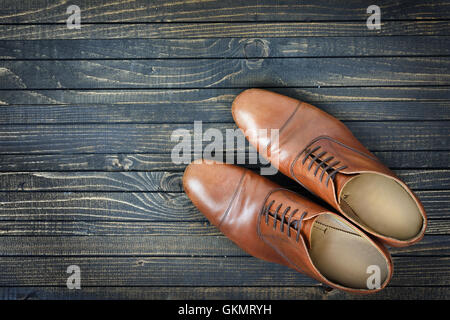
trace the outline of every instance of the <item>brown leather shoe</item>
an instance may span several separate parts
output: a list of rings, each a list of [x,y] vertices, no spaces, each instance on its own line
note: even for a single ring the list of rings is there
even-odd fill
[[[381,243],[373,240],[345,219],[298,195],[246,169],[226,164],[209,164],[202,161],[191,163],[186,169],[183,179],[184,190],[197,208],[222,232],[244,250],[255,257],[287,266],[333,287],[355,293],[370,293],[378,291],[387,285],[392,275],[393,269],[389,253]],[[378,284],[371,276],[372,268],[377,268]],[[379,286],[368,289],[368,282]]]
[[[392,246],[407,246],[419,241],[424,235],[427,223],[426,214],[421,203],[411,190],[356,139],[344,124],[332,116],[309,104],[269,91],[257,89],[249,89],[237,96],[233,103],[232,112],[235,121],[242,131],[261,129],[279,129],[278,143],[270,142],[266,139],[259,139],[252,136],[247,136],[251,144],[259,150],[267,150],[268,158],[280,171],[323,199],[336,208],[342,214],[364,230]]]

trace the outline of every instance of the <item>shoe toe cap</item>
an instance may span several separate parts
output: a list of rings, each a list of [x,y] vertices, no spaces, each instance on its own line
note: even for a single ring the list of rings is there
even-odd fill
[[[295,110],[300,103],[298,100],[265,90],[259,89],[248,89],[239,94],[235,99],[232,106],[232,111],[233,117],[236,123],[243,131],[259,129],[280,129]]]
[[[231,202],[238,187],[245,173],[245,169],[235,166],[219,163],[213,163],[203,160],[198,160],[190,164],[186,169],[183,178],[183,186],[186,193],[196,207],[207,217],[209,221],[215,225],[219,225],[222,217]]]

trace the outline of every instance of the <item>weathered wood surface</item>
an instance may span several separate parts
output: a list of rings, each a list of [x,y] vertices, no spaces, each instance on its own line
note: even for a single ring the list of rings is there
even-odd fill
[[[83,104],[75,105],[55,105],[51,104],[43,105],[24,105],[0,106],[0,124],[42,124],[97,123],[165,123],[169,122],[186,123],[197,121],[210,122],[233,122],[229,105],[219,102],[158,104],[135,104],[87,105]],[[450,102],[445,101],[439,102],[396,101],[384,102],[350,102],[336,102],[318,103],[318,107],[344,121],[359,121],[410,120],[414,121],[435,120],[450,120],[450,116],[447,111],[450,107]]]
[[[346,1],[345,6],[338,0],[327,1],[323,0],[318,1],[310,0],[299,2],[295,0],[272,1],[268,0],[237,0],[181,1],[160,0],[156,3],[150,3],[144,0],[135,0],[124,2],[112,2],[105,0],[78,0],[77,4],[83,12],[83,20],[90,23],[101,22],[169,22],[224,21],[228,22],[239,21],[282,21],[367,20],[366,8],[373,3],[369,1]],[[67,2],[62,0],[53,1],[50,6],[46,0],[39,0],[31,2],[10,0],[4,0],[0,13],[0,23],[65,23],[68,16],[66,10],[68,6]],[[436,0],[424,2],[415,0],[406,2],[394,2],[387,0],[378,0],[377,4],[383,12],[383,20],[405,19],[409,20],[422,19],[450,19],[450,1]]]
[[[87,257],[108,256],[181,257],[179,256],[194,257],[251,257],[223,235],[214,236],[198,235],[185,235],[165,235],[149,236],[145,235],[131,236],[122,236],[118,235],[110,236],[72,236],[66,235],[62,237],[48,236],[9,236],[0,238],[0,244],[3,248],[1,256],[28,256],[32,257],[50,256],[54,257],[79,256]],[[420,256],[448,256],[450,247],[450,236],[427,235],[420,243],[414,246],[405,248],[391,248],[390,253],[395,257]]]
[[[83,282],[85,286],[245,286],[273,286],[276,278],[276,283],[288,283],[292,286],[308,286],[317,285],[317,281],[286,267],[268,262],[248,256],[230,257],[149,257],[142,256],[126,257],[86,257],[82,256],[72,257],[68,256],[58,257],[3,257],[0,261],[0,286],[65,286],[67,279],[66,268],[71,265],[78,265],[83,271]],[[427,256],[401,256],[392,258],[396,268],[396,273],[391,282],[391,286],[424,286],[435,285],[448,286],[450,282],[450,257],[444,256],[435,257],[431,259]]]
[[[153,192],[149,193],[123,192],[60,192],[56,193],[42,192],[0,192],[0,220],[18,221],[25,220],[64,220],[68,221],[79,220],[121,220],[134,221],[138,220],[153,221],[201,221],[205,219],[191,203],[187,196],[182,193]],[[448,218],[450,196],[448,190],[440,190],[436,191],[416,191],[424,205],[430,218]]]
[[[0,90],[0,105],[37,104],[88,104],[92,105],[105,104],[179,104],[185,106],[215,102],[229,106],[236,95],[246,88],[225,89],[219,88],[195,88],[193,89],[135,89],[131,90],[121,89],[107,89],[97,90],[89,89],[77,90],[59,89],[47,90]],[[363,102],[373,101],[386,102],[398,101],[423,102],[448,102],[450,98],[449,85],[441,86],[428,86],[424,87],[408,86],[366,87],[363,82],[360,87],[324,87],[280,88],[268,87],[267,89],[315,104],[321,103],[322,107],[328,102],[356,101]]]
[[[8,172],[27,171],[31,172],[42,171],[51,172],[66,171],[151,171],[155,170],[168,171],[179,171],[184,170],[186,164],[176,164],[172,162],[170,154],[132,153],[128,153],[112,154],[108,153],[96,154],[27,154],[1,155],[0,160],[0,171]],[[450,167],[449,159],[450,157],[450,151],[375,151],[374,154],[387,165],[391,168],[396,169],[408,168],[437,169],[445,169]],[[200,156],[193,153],[192,158],[197,158]]]
[[[174,130],[181,129],[185,130],[193,137],[194,123],[187,124],[93,124],[59,125],[11,125],[0,127],[0,154],[8,154],[31,153],[35,154],[52,153],[139,153],[143,152],[156,153],[171,153],[173,147],[180,142],[181,133],[176,133],[170,140]],[[449,146],[450,127],[448,121],[432,121],[410,122],[405,121],[375,122],[354,121],[346,123],[355,136],[368,148],[373,151],[422,151],[445,150]],[[202,124],[203,132],[210,128],[216,128],[225,136],[227,129],[237,130],[236,124],[228,123]],[[242,150],[232,146],[223,145],[223,151]],[[242,138],[242,131],[237,131],[236,135]],[[203,141],[203,147],[212,142]]]
[[[382,13],[381,30],[368,30],[366,25],[368,1],[310,1],[229,0],[161,1],[155,3],[139,0],[110,2],[105,0],[79,0],[82,16],[82,30],[66,29],[67,1],[24,1],[4,0],[0,9],[0,271],[0,299],[124,298],[169,299],[203,298],[224,299],[406,299],[448,299],[450,295],[450,161],[450,1],[377,1]],[[174,164],[169,155],[176,142],[170,140],[171,132],[178,128],[193,129],[194,120],[203,120],[204,128],[235,129],[230,111],[231,101],[247,87],[264,87],[314,104],[344,121],[362,142],[411,186],[423,203],[429,216],[429,225],[423,241],[411,247],[392,249],[396,272],[389,287],[374,296],[353,296],[334,290],[325,290],[315,281],[286,268],[252,258],[210,225],[182,191],[181,179],[185,164]],[[69,264],[81,265],[83,290],[68,290],[65,286]],[[302,188],[278,174],[270,179],[311,198]],[[256,171],[259,164],[246,164]]]
[[[140,172],[44,172],[9,172],[0,173],[0,191],[62,191],[66,192],[87,191],[111,191],[134,192],[146,191],[153,192],[157,191],[170,192],[182,192],[182,172],[148,171]],[[435,169],[417,170],[399,169],[394,171],[412,190],[445,190],[450,189],[450,169]],[[277,181],[291,187],[295,187],[300,188],[295,181],[287,179],[280,173],[275,175],[265,177],[272,180]]]
[[[275,85],[291,87],[302,86],[350,86],[361,85],[362,81],[365,86],[420,85],[449,85],[450,75],[442,73],[442,69],[450,69],[450,57],[376,57],[378,58],[284,58],[262,59],[184,59],[128,60],[82,60],[78,61],[60,60],[19,61],[13,60],[0,61],[0,86],[4,89],[64,89],[99,88],[178,88],[207,87],[244,87],[253,86],[266,87]]]
[[[381,30],[368,30],[365,20],[359,21],[292,22],[247,22],[225,23],[221,22],[207,23],[123,23],[116,24],[110,23],[95,24],[84,23],[81,29],[68,29],[65,23],[61,24],[0,24],[0,40],[37,40],[60,39],[118,39],[123,38],[160,39],[189,39],[227,37],[241,38],[270,37],[300,37],[333,36],[351,37],[368,36],[408,36],[412,35],[429,36],[450,36],[450,25],[447,20],[435,20],[381,21]]]
[[[217,228],[211,225],[204,217],[199,214],[193,213],[198,219],[198,221],[163,221],[134,220],[118,219],[118,221],[104,219],[90,220],[83,220],[83,215],[73,216],[69,215],[59,220],[7,220],[0,220],[0,235],[5,236],[25,236],[29,237],[42,236],[103,236],[96,238],[99,242],[93,242],[89,245],[98,246],[102,246],[106,236],[113,237],[121,237],[122,240],[127,239],[138,239],[137,236],[142,236],[153,241],[167,240],[169,236],[174,237],[191,236],[189,237],[198,236],[204,237],[211,236],[217,236],[216,241],[223,241],[219,239],[224,236]],[[432,237],[437,236],[448,236],[450,232],[450,222],[445,219],[435,219],[432,214],[426,232],[426,244],[430,250],[438,249],[435,242]],[[436,237],[441,242],[446,237]],[[155,251],[151,246],[145,249]],[[441,244],[446,248],[446,240]],[[200,242],[204,240],[199,238],[196,240]],[[416,249],[413,247],[406,250]],[[159,238],[166,235],[166,238]],[[159,254],[164,254],[164,252],[159,252]],[[125,241],[122,246],[126,245]]]
[[[161,58],[262,58],[305,57],[396,56],[417,56],[446,55],[450,54],[450,37],[446,36],[379,36],[377,37],[323,37],[247,38],[175,39],[133,39],[75,40],[42,40],[38,41],[16,40],[0,40],[0,59],[15,59],[138,59]]]
[[[425,287],[421,286],[399,287],[391,286],[373,295],[354,295],[335,290],[330,291],[322,286],[297,286],[288,285],[280,287],[269,286],[259,287],[241,287],[225,286],[215,287],[211,286],[177,287],[144,286],[134,287],[84,287],[80,290],[69,290],[64,287],[0,287],[0,299],[28,300],[45,299],[59,300],[64,299],[105,299],[131,299],[135,300],[152,299],[161,299],[166,300],[171,299],[182,300],[187,298],[202,300],[208,299],[221,300],[261,300],[341,300],[345,299],[364,300],[370,299],[381,300],[408,300],[412,298],[428,300],[448,299],[450,292],[449,287]]]

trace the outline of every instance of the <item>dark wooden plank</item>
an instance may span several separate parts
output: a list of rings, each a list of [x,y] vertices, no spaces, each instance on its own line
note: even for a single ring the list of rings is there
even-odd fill
[[[385,36],[369,37],[308,37],[298,38],[294,37],[280,38],[249,38],[245,39],[227,38],[187,39],[116,39],[94,40],[85,39],[28,41],[24,40],[0,40],[0,59],[138,59],[161,58],[254,58],[269,57],[273,58],[286,57],[321,57],[344,56],[411,56],[450,55],[450,36],[399,36],[395,37]]]
[[[72,192],[54,193],[41,193],[37,192],[27,193],[8,192],[0,194],[0,220],[91,220],[137,220],[160,221],[194,221],[205,220],[202,216],[183,193],[103,193],[99,192],[91,193]]]
[[[190,104],[174,103],[172,104],[139,104],[93,105],[26,105],[0,106],[0,124],[49,124],[78,123],[128,123],[137,121],[141,123],[183,123],[196,121],[211,122],[233,122],[230,105],[223,103],[206,103]],[[318,107],[341,120],[365,120],[372,121],[395,120],[450,120],[450,101],[439,102],[393,101],[391,102],[336,102],[318,103]]]
[[[182,172],[171,172],[157,171],[155,172],[44,172],[22,173],[0,173],[0,190],[5,191],[65,191],[69,192],[74,191],[125,191],[130,192],[149,191],[182,192]],[[449,171],[436,172],[436,177],[442,177],[450,173],[450,169]],[[405,171],[405,176],[412,173],[409,171]],[[436,183],[435,186],[440,185]]]
[[[366,25],[366,21],[328,22],[266,22],[206,23],[131,23],[115,24],[111,23],[97,24],[84,23],[81,29],[68,29],[66,24],[12,24],[0,25],[0,40],[37,40],[60,39],[117,39],[122,38],[163,39],[219,38],[280,37],[337,36],[347,37],[364,36],[406,36],[410,35],[425,36],[450,36],[450,26],[447,20],[424,20],[402,21],[391,21],[381,20],[381,30],[369,30]]]
[[[448,209],[450,205],[450,200],[448,203],[450,192],[448,191],[417,191],[416,194],[420,199],[426,208],[427,213],[428,217],[434,218],[432,217],[448,218],[448,214],[449,210]]]
[[[109,256],[213,256],[221,257],[226,256],[249,256],[224,236],[145,236],[103,236],[99,237],[93,236],[77,236],[73,237],[69,236],[54,237],[50,236],[39,237],[18,237],[12,236],[4,237],[0,237],[0,256],[4,257],[9,256],[58,256],[62,257],[71,256],[92,256],[96,257]],[[446,246],[446,239],[441,239],[443,243],[440,246]],[[442,252],[438,248],[436,252]],[[427,249],[432,250],[429,245]]]
[[[197,89],[150,89],[144,90],[140,89],[130,90],[121,89],[117,90],[95,90],[91,89],[79,90],[0,90],[0,105],[43,104],[147,104],[179,104],[187,107],[199,104],[217,103],[230,107],[233,99],[246,88],[227,89],[219,88],[201,88]],[[406,87],[398,86],[391,87],[350,87],[278,88],[266,88],[313,104],[322,103],[322,107],[327,102],[339,102],[358,101],[362,102],[379,101],[387,102],[394,101],[408,101],[415,102],[420,101],[427,102],[431,101],[436,102],[440,101],[447,102],[450,98],[449,86]]]
[[[450,160],[450,154],[444,151],[422,152],[418,151],[412,152],[397,152],[375,152],[375,155],[386,165],[391,168],[448,168],[450,165],[449,158]]]
[[[193,137],[194,124],[80,124],[75,125],[3,125],[0,129],[0,154],[16,154],[31,153],[35,154],[58,153],[171,153],[173,147],[179,143],[178,133],[174,134],[175,140],[170,139],[175,130],[180,129],[187,130]],[[368,148],[373,151],[421,151],[448,150],[449,146],[450,130],[449,122],[445,121],[399,122],[367,122],[355,121],[346,123],[355,136]],[[203,133],[210,128],[218,129],[224,137],[227,129],[237,130],[235,124],[221,123],[202,125]],[[222,147],[224,151],[245,151],[229,145]],[[243,139],[241,131],[235,131],[238,138]],[[212,141],[203,141],[203,146],[209,145]]]
[[[198,211],[184,193],[155,193],[104,192],[0,192],[0,221],[56,221],[60,220],[69,221],[177,221],[183,222],[205,221],[205,217]],[[429,218],[448,218],[450,203],[450,191],[446,190],[418,191],[416,193],[422,202]]]
[[[269,286],[274,285],[274,278],[277,286],[287,285],[292,286],[301,285],[305,286],[318,285],[317,281],[283,266],[267,262],[251,257],[138,257],[116,257],[112,258],[98,257],[24,257],[18,259],[14,257],[3,257],[0,261],[0,286],[65,286],[68,276],[66,272],[68,265],[79,265],[82,275],[82,285],[87,286]],[[418,257],[393,257],[396,270],[390,285],[397,286],[448,286],[450,282],[450,257]]]
[[[130,192],[149,191],[182,192],[182,183],[181,183],[183,172],[169,172],[165,171],[147,172],[137,172],[133,171],[131,172],[0,172],[0,191],[61,191],[65,192],[82,191],[119,191]],[[425,190],[450,189],[450,170],[446,169],[430,169],[426,170],[410,169],[401,169],[393,171],[414,190]],[[267,178],[294,186],[296,186],[295,182],[280,174]]]
[[[59,256],[63,257],[72,256],[129,256],[166,257],[171,256],[224,257],[250,256],[224,236],[187,235],[181,236],[177,235],[167,236],[125,236],[115,235],[113,236],[31,236],[16,236],[0,237],[0,256],[53,256]],[[404,248],[391,248],[390,252],[394,257],[405,256],[450,256],[450,236],[426,236],[423,240],[413,246]]]
[[[0,158],[0,172],[17,172],[26,171],[30,172],[43,171],[49,172],[60,171],[151,171],[155,170],[168,171],[179,171],[184,170],[186,164],[176,164],[172,162],[170,154],[147,154],[44,154],[2,155]],[[446,169],[450,168],[450,164],[448,160],[450,157],[450,151],[416,151],[412,152],[408,151],[381,151],[374,154],[389,167],[397,169],[419,168]],[[247,159],[246,163],[250,163]]]
[[[172,222],[150,221],[116,221],[98,220],[90,221],[64,220],[20,221],[0,221],[0,236],[51,236],[55,237],[78,236],[131,236],[131,238],[138,236],[149,237],[153,237],[157,240],[162,236],[183,236],[222,237],[223,235],[217,228],[212,225],[204,218],[203,221],[184,222],[182,221]],[[450,221],[446,220],[432,220],[431,225],[427,230],[428,234],[437,235],[441,235],[450,234]]]
[[[293,0],[274,1],[266,0],[244,0],[180,1],[176,2],[165,0],[152,3],[142,0],[112,2],[104,0],[80,0],[76,3],[81,9],[83,22],[128,22],[219,21],[309,21],[332,20],[366,20],[368,16],[365,9],[373,3],[369,1],[348,1],[344,4],[338,0],[328,1],[322,0],[318,1],[308,0],[300,2]],[[63,0],[53,1],[50,6],[47,1],[43,0],[28,2],[9,0],[4,0],[0,13],[0,23],[65,23],[68,16],[66,10],[69,4]],[[381,10],[383,19],[389,20],[396,19],[450,19],[450,3],[446,1],[439,1],[435,0],[425,2],[416,0],[405,2],[394,2],[386,0],[378,0],[377,4]]]
[[[450,57],[375,57],[365,58],[284,58],[262,59],[199,59],[113,60],[48,60],[30,61],[6,60],[0,61],[0,86],[4,89],[41,89],[120,88],[149,88],[240,87],[257,86],[261,87],[280,86],[379,86],[406,85],[450,85],[450,76],[446,70],[450,70]]]
[[[384,300],[407,300],[411,299],[424,300],[438,300],[448,299],[450,292],[450,287],[398,287],[390,286],[375,294],[367,295],[359,295],[351,294],[338,290],[326,290],[323,286],[305,287],[287,285],[280,287],[231,287],[227,286],[215,287],[205,286],[187,287],[160,287],[156,286],[122,287],[90,287],[82,286],[82,290],[69,290],[65,287],[0,287],[0,299],[9,300],[61,300],[72,299],[81,300],[85,299],[106,300],[124,300],[165,299],[188,300],[192,299],[199,300],[283,300],[362,300],[371,299]]]
[[[62,125],[4,126],[0,128],[0,145],[2,154],[35,153],[126,153],[152,152],[157,153],[170,153],[173,147],[177,144],[177,140],[171,141],[170,138],[175,130],[180,129],[193,133],[194,124],[136,124],[86,125]],[[425,122],[350,122],[346,124],[361,142],[374,151],[410,150],[445,150],[449,146],[448,142],[450,126],[444,121]],[[235,124],[204,124],[202,128],[204,133],[208,128],[215,128],[221,131],[225,137],[225,129],[236,129]],[[237,150],[229,145],[227,150]],[[209,142],[203,141],[205,147]],[[237,135],[243,135],[238,130]]]
[[[450,189],[450,171],[444,170],[396,170],[396,172],[401,179],[407,183],[410,188],[419,190],[434,189]]]
[[[290,286],[301,285],[313,285],[317,283],[305,277],[298,278],[298,274],[292,275],[282,267],[253,260],[245,255],[223,236],[201,237],[203,231],[210,235],[215,235],[210,226],[204,224],[204,219],[182,193],[142,192],[133,193],[120,191],[165,190],[174,190],[179,187],[180,175],[175,174],[164,181],[157,174],[164,176],[166,172],[112,174],[100,172],[91,172],[86,175],[75,172],[66,176],[43,172],[40,176],[27,173],[13,176],[7,175],[6,188],[15,186],[15,190],[27,190],[33,192],[6,192],[0,194],[0,219],[18,220],[35,227],[33,219],[41,226],[44,234],[53,228],[64,234],[71,233],[78,219],[91,220],[83,225],[89,234],[95,234],[97,225],[104,232],[125,228],[143,234],[148,232],[161,233],[157,236],[151,235],[144,236],[140,235],[127,236],[49,237],[45,235],[34,237],[16,237],[12,235],[0,238],[1,248],[5,248],[4,255],[46,255],[50,257],[31,257],[15,259],[11,257],[0,258],[0,268],[6,272],[0,275],[0,285],[24,286],[54,285],[64,287],[66,278],[65,269],[69,264],[81,264],[83,272],[83,285],[102,286],[143,286],[165,285],[174,286],[223,285],[236,286],[273,285],[273,278],[281,274],[281,282]],[[365,27],[365,19],[367,15],[364,10],[353,10],[353,2],[341,10],[319,4],[318,8],[302,13],[301,17],[285,3],[277,4],[275,14],[273,8],[260,2],[256,6],[248,2],[237,8],[226,0],[224,10],[217,10],[218,1],[208,2],[200,9],[199,4],[195,2],[191,3],[193,10],[188,13],[186,9],[175,11],[179,5],[165,7],[156,14],[143,7],[139,1],[126,4],[118,3],[104,7],[101,0],[95,0],[81,10],[87,13],[86,20],[92,22],[101,21],[106,17],[111,20],[104,22],[157,21],[183,21],[193,19],[209,21],[251,21],[289,20],[296,21],[308,19],[308,14],[319,20],[325,19],[326,14],[338,16],[332,20],[345,19],[349,9],[360,18],[361,22],[339,23],[332,22],[314,23],[238,23],[229,25],[217,23],[207,24],[127,24],[83,25],[82,31],[66,30],[64,24],[65,16],[64,11],[66,3],[60,2],[54,5],[48,10],[42,10],[45,6],[34,9],[36,2],[30,4],[14,4],[19,10],[5,14],[0,8],[0,23],[2,18],[11,19],[15,22],[40,22],[38,18],[44,18],[46,22],[60,19],[61,25],[0,25],[0,38],[5,39],[23,38],[27,39],[86,38],[123,38],[138,36],[146,38],[159,37],[163,38],[170,37],[178,38],[203,37],[211,39],[202,39],[204,47],[214,37],[243,36],[278,36],[289,35],[293,37],[317,35],[323,36],[334,35],[340,36],[355,35],[414,35],[419,34],[434,35],[450,35],[448,21],[417,21],[383,22],[382,32],[369,32]],[[4,163],[12,163],[11,153],[17,153],[16,146],[25,144],[20,151],[25,152],[104,152],[100,155],[83,154],[87,159],[78,158],[80,167],[94,166],[87,161],[94,161],[98,155],[105,158],[100,164],[110,170],[134,170],[133,161],[126,161],[134,155],[114,154],[124,148],[131,153],[141,152],[145,155],[135,160],[141,167],[154,166],[160,170],[159,164],[170,168],[169,161],[156,163],[153,154],[150,162],[146,162],[148,153],[158,149],[164,152],[171,149],[160,141],[167,140],[170,126],[161,125],[156,131],[152,126],[140,126],[135,123],[128,127],[100,125],[98,130],[89,131],[99,122],[133,122],[133,119],[142,119],[136,109],[144,114],[149,104],[129,107],[125,105],[108,115],[113,105],[96,105],[94,110],[103,110],[98,114],[86,112],[87,105],[76,105],[78,112],[84,112],[91,117],[85,122],[92,122],[93,126],[85,125],[82,129],[89,128],[86,136],[74,126],[55,126],[56,130],[47,135],[42,133],[41,129],[47,129],[51,127],[41,126],[32,127],[22,138],[16,139],[14,135],[20,135],[23,131],[17,126],[10,126],[6,128],[16,130],[3,136],[5,140],[0,143],[0,150],[7,149],[9,159]],[[198,69],[212,79],[212,83],[201,76],[199,81],[190,79],[190,72],[166,68],[165,64],[139,67],[142,61],[135,61],[124,67],[116,68],[115,62],[105,66],[101,60],[97,60],[82,68],[80,78],[73,82],[76,88],[86,88],[90,87],[101,88],[106,79],[119,80],[112,86],[110,81],[102,88],[122,88],[124,83],[129,87],[171,87],[168,82],[153,81],[153,77],[158,77],[157,72],[183,78],[174,82],[176,86],[184,86],[183,81],[194,87],[193,82],[198,82],[200,86],[222,86],[226,87],[247,86],[252,79],[237,74],[242,70],[261,79],[260,86],[275,85],[284,86],[290,83],[279,73],[275,82],[263,77],[259,71],[267,60],[249,59],[239,61],[246,64],[241,68],[228,63],[239,59],[228,59],[223,67],[238,75],[221,81],[222,76],[220,69]],[[419,197],[424,196],[426,208],[431,208],[430,230],[437,235],[433,237],[428,236],[419,245],[409,248],[395,249],[393,253],[400,257],[395,257],[396,271],[393,285],[406,286],[449,286],[448,257],[429,257],[426,261],[424,256],[444,255],[448,253],[448,237],[440,236],[448,230],[448,220],[432,220],[436,217],[445,218],[448,211],[447,191],[419,191]],[[104,103],[101,99],[109,94],[108,99],[115,102],[125,99],[134,99],[144,101],[150,90],[142,91],[146,94],[138,98],[136,93],[119,92],[79,90],[80,95],[75,97],[74,90],[24,90],[26,95],[16,100],[11,97],[21,94],[21,89],[16,92],[0,91],[0,104],[17,104],[20,99],[30,104],[28,111],[36,112],[41,115],[33,117],[24,114],[26,106],[17,106],[14,111],[10,108],[2,109],[7,113],[5,124],[36,124],[47,116],[42,112],[47,107],[49,112],[57,111],[47,123],[83,123],[81,113],[73,114],[63,121],[63,113],[75,106],[34,106],[41,101],[51,98],[46,103],[53,104],[61,100],[75,99],[84,103],[89,99]],[[419,131],[412,131],[412,124],[401,124],[402,130],[394,131],[393,138],[386,143],[375,140],[379,137],[383,140],[387,139],[386,135],[380,134],[383,129],[392,134],[392,128],[399,129],[396,122],[394,127],[386,123],[369,124],[368,130],[361,121],[350,125],[357,135],[361,134],[373,150],[384,150],[379,154],[392,155],[398,146],[408,146],[409,150],[447,150],[449,133],[444,121],[433,122],[437,127],[432,128],[431,123],[417,125]],[[358,113],[367,112],[367,106],[355,107],[344,104],[334,106],[342,110],[341,114],[344,120],[428,120],[447,120],[447,100],[440,104],[429,103],[425,112],[424,104],[408,105],[402,102],[387,107],[371,105],[381,111],[372,115],[373,119],[358,118]],[[423,77],[423,70],[415,69],[408,65],[403,69],[396,69],[390,74],[391,69],[387,68],[387,76],[390,80],[373,80],[374,85],[448,85],[448,79],[445,70],[437,74],[435,65],[427,65],[428,70]],[[11,74],[11,68],[0,69],[0,87],[5,83],[14,84],[10,88],[29,88],[38,83],[37,79],[41,78],[41,83],[51,85],[34,88],[53,88],[58,89],[66,87],[72,79],[57,76],[62,72],[54,72],[47,68],[30,70],[37,77],[30,81],[28,76],[20,72]],[[386,100],[401,96],[405,99],[416,100],[439,99],[449,94],[442,91],[449,89],[436,87],[422,93],[418,87],[411,89],[403,89],[390,95],[383,95],[378,90],[373,96],[355,95],[346,96],[342,90],[335,98],[328,91],[314,92],[308,89],[305,93],[318,99],[335,99]],[[437,3],[421,6],[415,2],[401,8],[386,2],[382,3],[383,19],[397,18],[403,15],[404,19],[441,18],[449,11],[441,9],[447,5],[440,2],[439,11]],[[407,170],[402,172],[404,179],[416,188],[425,189],[448,188],[448,170]],[[237,50],[237,57],[243,58],[266,57],[272,49],[275,54],[277,49],[266,45],[263,40],[257,41],[238,42],[240,46]],[[194,115],[205,109],[211,110],[219,119],[213,120],[205,111],[205,121],[220,122],[229,117],[229,108],[221,108],[217,114],[214,107],[218,105],[214,103],[209,105],[205,104],[189,110]],[[226,255],[235,257],[225,259],[208,257],[196,258],[156,258],[148,256],[151,249],[158,255],[182,255],[217,256]],[[170,112],[164,120],[156,114],[169,106],[162,103],[153,108],[160,110],[139,121],[162,123],[172,118]],[[287,49],[286,57],[305,56],[317,56],[309,51],[303,52],[297,41],[291,49]],[[168,228],[173,232],[183,232],[180,227],[192,227],[198,235],[190,234],[183,237],[162,235]],[[435,54],[431,49],[429,55],[443,55],[448,46],[439,39],[435,39],[434,46]],[[314,79],[303,79],[299,82],[294,82],[294,86],[311,86],[322,85],[320,76],[318,82]],[[439,167],[448,168],[445,151],[433,156]],[[0,235],[2,227],[15,232],[31,232],[25,225],[18,229],[12,224],[0,224]],[[152,220],[167,221],[183,221],[183,225],[170,229],[170,223],[160,222],[155,226],[150,226]],[[347,81],[344,85],[358,85],[361,78],[360,74],[350,74],[351,81]],[[82,143],[68,148],[69,140],[65,140],[64,133],[65,128],[69,128],[69,138]],[[111,258],[98,258],[99,255],[142,255],[137,257]],[[396,153],[395,159],[399,162],[406,158],[411,162],[407,152]],[[89,58],[104,59],[113,54],[111,48],[101,55]],[[331,79],[328,73],[325,85],[337,85],[339,80]],[[395,50],[390,51],[385,47],[378,51],[379,55],[391,55]],[[369,55],[377,50],[375,45],[364,51],[361,55]],[[143,140],[132,142],[139,136],[146,138],[152,137],[150,146]],[[109,190],[111,192],[82,192],[89,184],[93,191]],[[130,133],[131,128],[131,137],[118,146],[117,141]],[[220,50],[225,50],[223,42],[219,40],[213,44]],[[96,64],[103,68],[117,69],[113,71],[98,72]],[[404,77],[392,78],[393,73],[404,72]],[[61,219],[73,220],[71,226],[64,225]],[[167,54],[167,48],[162,48],[159,52],[155,49],[155,54]],[[178,49],[165,56],[172,57],[180,54]],[[356,113],[346,115],[345,108],[352,108]],[[390,291],[390,298],[400,295],[399,291]],[[441,62],[441,58],[437,58],[436,65],[444,65],[444,69],[450,69]],[[98,54],[91,48],[86,51],[87,55]],[[221,57],[221,51],[207,57]],[[428,157],[423,152],[422,163],[426,163]],[[232,45],[225,54],[234,54]],[[146,295],[156,294],[153,289],[146,291]],[[301,68],[309,72],[316,72],[314,68]],[[413,96],[412,89],[420,93],[417,98]],[[32,166],[32,161],[29,154],[26,163]],[[148,224],[138,225],[138,220],[144,220]],[[183,122],[192,122],[187,114]],[[231,289],[228,294],[240,294],[235,290]],[[123,54],[133,55],[133,48]],[[190,50],[182,49],[182,53],[192,54]],[[40,135],[44,136],[44,142],[38,143]],[[178,291],[173,289],[172,294],[185,294]],[[26,295],[32,298],[33,292],[27,291]],[[116,220],[105,223],[96,220]],[[448,291],[439,291],[440,295],[448,294]],[[407,69],[420,76],[408,74]],[[371,134],[378,134],[376,139],[371,138]],[[199,46],[203,52],[212,53]],[[131,72],[132,76],[127,78],[125,74]],[[120,134],[114,134],[115,129],[119,129]],[[74,257],[64,257],[59,260],[64,255],[74,255]],[[30,41],[27,45],[39,43]],[[193,69],[188,63],[187,70]],[[119,288],[113,288],[118,292],[122,293]],[[69,67],[68,71],[78,71]],[[221,127],[222,131],[228,124],[225,124]],[[41,192],[37,190],[45,190],[53,192]],[[61,52],[53,51],[54,56]],[[396,39],[386,40],[385,46],[388,42]],[[346,46],[350,52],[352,46]],[[220,119],[220,113],[226,115]],[[41,220],[50,218],[50,222]],[[423,287],[420,292],[426,294]],[[291,14],[286,14],[288,7]],[[4,59],[11,59],[7,54]],[[169,94],[168,101],[173,101]],[[279,14],[285,18],[278,19]],[[25,65],[29,62],[19,61]],[[343,72],[339,75],[349,76]],[[186,106],[179,103],[177,107]],[[49,59],[41,55],[41,59]],[[37,62],[45,64],[45,60]],[[354,94],[356,89],[350,89]],[[328,92],[327,97],[322,92]],[[56,148],[52,149],[54,141]],[[287,68],[281,64],[280,68]],[[41,128],[35,132],[36,127]],[[44,144],[52,146],[47,148]],[[412,255],[421,257],[408,257]],[[419,59],[415,62],[422,63]],[[398,106],[408,107],[403,109]],[[67,170],[73,170],[73,166]],[[209,16],[205,17],[207,11]]]
[[[450,237],[446,236],[434,236],[426,235],[421,241],[417,243],[412,246],[400,248],[389,248],[391,255],[396,257],[403,256],[441,256],[441,257],[450,255],[450,249],[447,240],[450,240]]]
[[[203,221],[184,222],[182,221],[173,222],[149,221],[104,221],[100,220],[90,221],[70,221],[66,220],[32,221],[19,221],[8,220],[0,221],[0,236],[51,236],[56,237],[63,236],[128,236],[133,238],[137,236],[151,237],[157,240],[162,236],[223,236],[221,232],[204,218]],[[428,240],[432,240],[429,236],[439,236],[450,235],[450,220],[436,219],[433,214],[428,221],[426,233]]]

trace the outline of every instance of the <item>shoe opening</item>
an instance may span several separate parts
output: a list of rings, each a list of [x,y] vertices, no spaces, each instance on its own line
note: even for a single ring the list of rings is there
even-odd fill
[[[378,234],[399,240],[404,241],[415,238],[421,232],[423,224],[423,217],[417,204],[409,192],[407,192],[403,186],[391,178],[380,174],[372,173],[362,173],[349,180],[344,186],[339,197],[339,202],[342,209],[348,216]]]
[[[352,228],[346,221],[337,218],[329,213],[318,217],[314,223],[311,230],[310,247],[309,251],[312,261],[319,272],[330,281],[345,287],[355,289],[369,289],[368,280],[372,273],[375,267],[379,270],[379,284],[382,285],[386,280],[389,275],[389,265],[386,256],[356,228]]]

